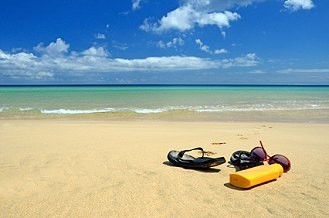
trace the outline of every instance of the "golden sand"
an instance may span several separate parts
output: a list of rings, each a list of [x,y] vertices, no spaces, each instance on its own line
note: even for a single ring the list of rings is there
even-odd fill
[[[25,120],[1,120],[0,125],[0,217],[244,217],[328,217],[329,175],[328,165],[329,149],[329,124],[236,123],[198,122],[148,122],[140,121],[118,122],[39,120],[29,121]],[[207,171],[188,170],[170,165],[165,155],[171,150],[181,150],[200,146],[209,152],[210,157],[224,156],[227,161],[233,152],[240,149],[251,150],[261,139],[270,156],[278,153],[289,157],[292,163],[292,169],[277,180],[248,190],[240,190],[228,185],[229,174],[236,171],[226,163]]]

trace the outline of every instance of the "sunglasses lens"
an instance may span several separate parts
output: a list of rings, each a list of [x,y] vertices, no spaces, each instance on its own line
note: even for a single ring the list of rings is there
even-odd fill
[[[266,160],[267,155],[266,154],[266,153],[263,148],[259,147],[255,147],[257,148],[252,149],[251,153],[249,154],[251,154],[251,158],[254,160],[258,161],[262,161]]]
[[[282,155],[275,155],[271,157],[270,156],[269,163],[269,164],[273,164],[275,163],[279,164],[283,167],[284,171],[285,172],[289,171],[291,167],[289,159]]]

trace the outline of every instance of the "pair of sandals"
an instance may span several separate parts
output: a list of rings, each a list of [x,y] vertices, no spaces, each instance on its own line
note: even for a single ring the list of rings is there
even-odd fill
[[[220,165],[226,162],[225,158],[223,157],[216,158],[204,157],[205,152],[204,151],[201,147],[197,147],[192,149],[179,151],[173,150],[168,153],[167,157],[168,159],[173,165],[185,168],[200,169],[208,169],[208,168]],[[202,156],[197,158],[185,153],[188,152],[192,151],[194,150],[199,150],[202,152]]]

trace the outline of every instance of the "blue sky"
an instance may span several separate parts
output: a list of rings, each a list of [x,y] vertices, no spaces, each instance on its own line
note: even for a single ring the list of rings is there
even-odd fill
[[[49,0],[45,1],[37,0],[22,1],[18,0],[1,0],[0,8],[0,84],[173,84],[324,84],[329,85],[329,1],[325,0],[142,0],[122,0],[118,1],[100,0]]]

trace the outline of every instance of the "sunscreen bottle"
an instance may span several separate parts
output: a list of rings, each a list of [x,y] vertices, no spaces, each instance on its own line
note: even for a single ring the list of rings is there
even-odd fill
[[[263,165],[236,172],[229,175],[230,183],[232,185],[241,188],[249,188],[266,182],[274,180],[280,177],[283,173],[283,167],[279,164],[274,163],[276,164],[268,165]]]

